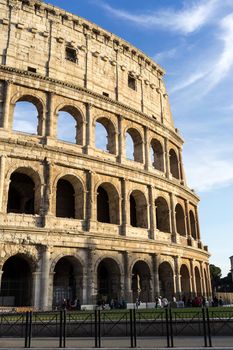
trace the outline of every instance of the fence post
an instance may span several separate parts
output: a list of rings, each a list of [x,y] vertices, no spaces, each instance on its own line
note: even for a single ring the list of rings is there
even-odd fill
[[[133,312],[133,327],[134,343],[134,347],[137,347],[137,334],[136,319],[136,310],[134,307]]]
[[[63,348],[67,347],[66,346],[66,328],[67,314],[65,309],[63,312]]]
[[[28,346],[28,325],[29,317],[29,313],[30,312],[26,311],[26,317],[25,332],[25,340],[24,347],[27,348]]]
[[[97,339],[98,339],[97,328],[97,309],[95,309],[94,317],[95,323],[95,329],[94,327],[95,333],[95,348],[99,347],[98,346]]]
[[[169,349],[170,345],[170,341],[169,330],[169,323],[168,314],[168,310],[169,309],[165,308],[166,323],[166,328],[167,342],[167,346]]]
[[[32,311],[30,311],[29,314],[29,324],[28,339],[28,348],[32,347],[31,346],[32,330]]]
[[[101,348],[101,312],[102,311],[98,310],[98,347]]]
[[[131,348],[135,347],[134,346],[133,341],[133,318],[132,320],[133,316],[132,311],[134,310],[130,309],[130,340]]]
[[[60,310],[60,314],[59,325],[59,347],[62,348],[62,338],[63,330],[62,332],[63,318],[63,312],[64,311]]]
[[[170,335],[171,347],[174,347],[173,336],[173,327],[172,312],[170,307],[169,309],[170,323]]]
[[[207,307],[206,309],[207,323],[208,336],[209,342],[209,347],[212,347],[211,331],[210,326],[209,314],[209,310]]]
[[[202,311],[202,317],[203,323],[204,339],[204,346],[207,347],[208,347],[207,341],[206,326],[205,312],[205,308],[203,306]]]

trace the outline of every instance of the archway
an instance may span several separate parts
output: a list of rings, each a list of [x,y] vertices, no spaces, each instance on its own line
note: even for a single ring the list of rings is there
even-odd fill
[[[77,298],[82,302],[83,278],[83,268],[81,264],[75,257],[71,256],[65,256],[60,259],[56,264],[54,269],[53,292],[53,306],[61,306],[63,298],[72,302]]]
[[[126,157],[137,162],[143,163],[143,149],[142,138],[140,134],[136,129],[130,128],[129,128],[126,133]]]
[[[142,192],[138,190],[134,190],[130,195],[130,222],[131,226],[136,227],[146,228],[148,227],[147,208],[147,202],[145,196]]]
[[[143,261],[137,261],[134,265],[132,271],[132,287],[133,301],[135,302],[136,298],[139,298],[140,301],[145,302],[150,302],[152,297],[151,294],[151,276],[150,269],[147,263]]]
[[[57,217],[70,218],[75,218],[75,192],[73,187],[71,183],[65,179],[64,180],[63,178],[58,180],[56,192],[56,215]]]
[[[83,118],[80,112],[76,107],[67,105],[69,106],[64,106],[58,111],[57,118],[57,138],[60,140],[81,145],[83,144]]]
[[[1,286],[1,305],[6,306],[31,306],[32,302],[31,298],[32,296],[32,273],[31,268],[28,262],[24,257],[19,254],[16,254],[8,259],[4,264],[2,269],[3,271]]]
[[[7,212],[10,213],[31,214],[35,214],[35,184],[33,180],[27,175],[23,173],[15,171],[11,175],[10,179],[10,183],[8,195]]]
[[[161,231],[164,232],[170,232],[170,228],[169,209],[167,203],[165,199],[161,197],[158,197],[155,202],[156,212],[156,228]]]
[[[118,224],[119,224],[119,196],[115,187],[111,184],[106,182],[107,183],[103,183],[98,187],[97,192],[97,221],[105,223]]]
[[[178,233],[183,236],[186,236],[186,232],[185,221],[184,211],[181,205],[179,204],[177,204],[175,208],[176,221],[176,225],[177,233]]]
[[[112,154],[116,154],[116,139],[115,141],[116,135],[115,128],[111,120],[105,117],[101,117],[96,120],[95,135],[95,144],[97,148],[108,152]]]
[[[201,285],[201,280],[200,273],[198,267],[195,267],[195,276],[196,288],[196,292],[197,296],[202,296]]]
[[[164,262],[159,265],[159,276],[160,290],[160,294],[162,297],[166,297],[167,299],[171,301],[173,296],[174,296],[174,284],[173,271],[171,266],[168,262]]]
[[[109,303],[112,299],[119,300],[121,295],[120,270],[118,265],[115,260],[114,260],[110,258],[104,258],[99,264],[97,270],[97,301],[104,301],[105,303]]]
[[[172,148],[169,152],[170,168],[170,172],[174,178],[179,179],[179,166],[178,159],[176,153]]]
[[[196,224],[194,215],[192,211],[190,209],[189,214],[190,220],[191,232],[191,236],[195,239],[197,239]]]
[[[151,162],[154,168],[160,171],[164,171],[164,165],[163,148],[161,144],[158,140],[154,139],[151,142]]]
[[[189,271],[186,265],[182,265],[180,269],[181,281],[181,292],[182,294],[186,299],[190,297],[190,276]]]

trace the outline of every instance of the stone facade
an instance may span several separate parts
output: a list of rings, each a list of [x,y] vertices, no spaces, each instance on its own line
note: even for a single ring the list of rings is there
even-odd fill
[[[59,304],[62,298],[79,298],[82,303],[95,303],[99,299],[125,299],[132,302],[138,297],[143,301],[152,301],[158,294],[164,294],[170,299],[175,296],[211,295],[208,248],[201,243],[197,209],[199,198],[187,187],[182,162],[182,139],[172,120],[167,93],[163,80],[163,69],[140,51],[123,40],[92,23],[38,0],[0,0],[0,155],[0,221],[1,239],[0,243],[1,295],[1,304],[32,305],[37,308],[48,309]],[[38,112],[37,134],[32,134],[13,130],[16,104],[23,101],[33,104]],[[64,142],[57,137],[59,111],[67,112],[77,124],[75,143]],[[95,147],[97,122],[105,128],[108,138],[105,152]],[[134,160],[127,158],[127,135],[132,139]]]

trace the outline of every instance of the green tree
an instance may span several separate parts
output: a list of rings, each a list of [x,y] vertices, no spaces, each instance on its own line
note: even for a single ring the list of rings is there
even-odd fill
[[[215,292],[216,291],[218,286],[220,283],[220,281],[222,273],[220,268],[212,264],[210,264],[210,272],[212,288]]]

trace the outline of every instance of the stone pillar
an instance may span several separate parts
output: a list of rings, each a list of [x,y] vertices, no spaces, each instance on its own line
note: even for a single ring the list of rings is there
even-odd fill
[[[155,210],[154,200],[153,191],[153,187],[154,186],[150,185],[148,187],[149,206],[149,210],[150,228],[150,239],[155,239],[155,221],[156,223]]]
[[[91,227],[91,222],[93,219],[93,214],[94,216],[93,209],[93,172],[89,171],[86,174],[87,193],[86,208],[86,230],[89,231],[90,231]]]
[[[192,296],[196,296],[197,292],[196,287],[195,272],[194,267],[194,260],[190,260],[191,272],[191,282],[192,282],[191,286],[192,292]]]
[[[209,264],[206,264],[207,276],[208,282],[207,282],[209,287],[208,288],[208,297],[212,297],[212,289],[211,280],[210,269]]]
[[[175,278],[176,292],[176,296],[179,300],[181,297],[182,292],[181,289],[181,283],[180,266],[180,261],[179,256],[174,256],[174,260],[175,274]]]
[[[83,274],[83,278],[82,293],[83,291],[82,298],[82,304],[88,304],[88,291],[90,287],[89,284],[89,282],[88,277],[89,279],[88,272],[88,267],[86,267],[82,270],[84,270]]]
[[[133,302],[132,297],[132,287],[131,289],[132,280],[131,271],[129,271],[129,263],[130,257],[128,252],[126,251],[124,252],[123,253],[124,273],[124,297],[126,301],[130,303]]]
[[[95,250],[93,249],[87,249],[87,265],[88,263],[87,270],[87,282],[88,280],[87,287],[88,285],[87,294],[87,303],[89,304],[93,304],[95,305],[97,301],[97,277],[94,270],[94,262]]]
[[[53,172],[54,163],[50,160],[46,158],[45,157],[44,164],[44,214],[49,216],[53,215],[53,209],[52,197],[54,193],[52,186]]]
[[[179,166],[180,178],[182,181],[183,186],[184,184],[185,179],[184,175],[184,172],[182,158],[182,153],[180,148],[178,149],[179,159]]]
[[[122,219],[121,224],[121,234],[125,236],[126,235],[127,227],[127,202],[126,195],[127,197],[126,190],[126,184],[127,180],[124,178],[122,178],[121,181],[121,211],[122,211],[121,215]]]
[[[172,235],[172,241],[175,243],[177,243],[177,238],[176,221],[175,208],[174,201],[174,197],[173,193],[169,193],[170,199],[170,212],[171,226],[170,224]]]
[[[90,103],[86,103],[86,136],[85,153],[88,154],[89,154],[90,148],[92,147],[93,143],[93,127],[92,122],[91,111],[92,105]]]
[[[11,98],[12,82],[10,81],[6,81],[5,84],[5,93],[4,106],[3,110],[2,125],[4,129],[8,130],[10,126],[9,124],[10,118],[10,102]],[[12,125],[12,120],[11,123]]]
[[[169,139],[165,138],[165,153],[164,151],[165,157],[165,170],[166,178],[169,178],[170,176],[170,164],[169,159],[168,144],[168,140]]]
[[[155,297],[158,297],[160,293],[159,276],[159,265],[160,255],[156,254],[152,254],[152,262],[154,278],[154,287],[153,285],[154,292],[152,296],[155,300]]]
[[[185,200],[185,209],[186,225],[186,232],[189,237],[191,237],[191,227],[190,223],[189,210],[188,211],[189,207],[189,201],[187,200]]]
[[[89,80],[88,72],[89,60],[89,55],[92,53],[89,53],[89,41],[90,35],[88,34],[88,30],[85,26],[84,28],[84,33],[86,41],[86,46],[85,53],[86,51],[85,60],[85,70],[84,83],[84,87],[87,88],[88,88],[88,84]]]
[[[201,285],[202,295],[206,297],[207,295],[207,290],[206,283],[204,275],[203,263],[204,262],[200,261],[200,269],[201,281]]]
[[[197,237],[198,241],[202,240],[201,239],[200,234],[200,230],[199,221],[197,207],[195,207],[195,217],[196,223]]]
[[[161,122],[162,124],[164,120],[163,115],[164,108],[163,103],[163,94],[161,88],[162,78],[160,77],[158,77],[159,84],[159,88],[156,89],[157,93],[159,94],[160,102],[160,110]]]
[[[118,117],[118,162],[120,163],[122,162],[123,152],[123,143],[122,136],[123,138],[122,128],[122,124],[123,118],[120,114]]]
[[[37,309],[37,311],[40,307],[40,297],[41,287],[40,289],[41,272],[39,271],[37,271],[32,273],[32,280],[33,284],[32,291],[32,303],[33,307]]]
[[[54,118],[55,118],[54,112],[55,114],[54,107],[54,93],[50,92],[48,92],[47,99],[48,110],[47,113],[47,136],[52,137],[56,137],[56,130],[57,120],[55,124],[54,122]]]
[[[48,310],[49,308],[49,296],[50,276],[50,248],[46,246],[43,247],[42,256],[42,264],[41,283],[41,309],[44,310]]]
[[[2,280],[2,276],[4,272],[2,269],[0,272],[0,292],[1,294],[1,290],[2,284],[1,286]]]
[[[148,129],[145,125],[144,128],[144,150],[145,158],[144,156],[145,161],[144,162],[144,166],[145,170],[148,170],[149,168],[150,161],[149,157],[150,155],[150,151],[148,141]]]
[[[4,211],[3,204],[4,185],[5,175],[5,171],[6,155],[5,157],[4,155],[0,157],[0,212],[2,212]]]

